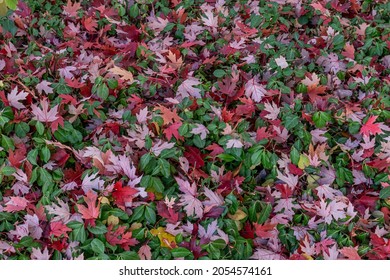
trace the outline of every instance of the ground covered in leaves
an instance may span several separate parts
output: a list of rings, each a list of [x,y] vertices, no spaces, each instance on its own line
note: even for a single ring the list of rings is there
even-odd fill
[[[388,1],[351,0],[200,1],[196,0],[48,1],[19,1],[16,11],[10,10],[0,20],[0,259],[388,259],[390,255],[390,127],[390,5]]]

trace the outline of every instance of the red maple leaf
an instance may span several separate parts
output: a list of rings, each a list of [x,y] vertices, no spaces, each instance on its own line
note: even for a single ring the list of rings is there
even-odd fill
[[[267,127],[261,127],[257,129],[256,134],[256,141],[261,141],[263,139],[267,139],[273,136],[273,135],[266,131],[267,129]]]
[[[8,159],[11,165],[16,168],[20,168],[21,165],[23,160],[26,158],[26,148],[24,144],[21,144],[20,143],[14,153],[12,150],[9,150],[9,154]]]
[[[115,231],[111,230],[113,229],[113,225],[112,224],[107,227],[108,231],[105,236],[108,243],[114,246],[116,245],[120,245],[123,249],[127,250],[131,249],[128,247],[133,246],[138,244],[138,241],[134,238],[130,238],[132,237],[132,233],[133,232],[129,231],[125,233],[126,229],[126,226],[118,226],[118,227]]]
[[[188,148],[187,146],[185,153],[184,151],[184,155],[192,166],[196,168],[200,168],[204,166],[204,162],[202,156],[202,155],[199,149],[194,147],[189,146]]]
[[[114,186],[114,190],[112,193],[112,197],[114,198],[115,202],[120,208],[125,207],[127,202],[131,202],[134,197],[135,194],[138,193],[138,190],[129,186],[127,186],[123,187],[121,181],[117,181]]]
[[[59,236],[63,235],[66,237],[68,237],[67,232],[70,231],[71,231],[71,229],[65,225],[62,221],[57,221],[50,223],[50,234],[52,234],[56,237],[61,237]]]
[[[174,224],[178,222],[179,218],[179,213],[177,212],[172,208],[168,208],[166,204],[162,201],[159,201],[157,204],[157,211],[160,216],[167,219],[168,222]]]
[[[86,30],[90,32],[94,32],[96,29],[98,25],[97,24],[96,20],[91,17],[87,17],[86,19],[85,17],[83,24]]]
[[[87,219],[95,220],[99,216],[100,204],[100,200],[97,205],[96,207],[97,195],[93,191],[89,190],[85,197],[84,195],[84,200],[88,207],[84,207],[86,206],[80,204],[76,204],[78,208],[78,212],[82,214],[82,218]]]
[[[364,135],[374,135],[382,133],[382,131],[380,128],[380,124],[378,123],[374,124],[374,123],[377,118],[377,116],[371,116],[367,121],[365,124],[363,124],[360,130],[360,134],[361,133]]]
[[[248,98],[239,98],[239,100],[245,105],[237,105],[236,109],[236,113],[237,115],[250,116],[255,112],[256,108],[256,107],[252,99]]]
[[[214,157],[224,152],[224,149],[222,147],[215,143],[214,143],[210,145],[205,148],[207,150],[211,151],[209,155],[212,157]]]
[[[164,128],[164,132],[163,132],[166,137],[168,141],[170,141],[173,135],[177,140],[181,140],[185,139],[181,136],[179,134],[178,130],[182,124],[181,122],[177,122],[172,124],[165,129]]]

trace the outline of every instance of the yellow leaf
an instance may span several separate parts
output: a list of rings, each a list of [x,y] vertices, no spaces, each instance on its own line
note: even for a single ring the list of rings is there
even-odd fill
[[[0,16],[5,16],[7,14],[8,8],[4,0],[0,0]]]
[[[238,232],[242,230],[243,226],[243,222],[238,221],[234,221],[237,227],[238,231]]]
[[[121,77],[121,79],[126,80],[132,82],[134,81],[133,74],[130,72],[122,68],[115,66],[113,68],[109,69],[109,73],[110,72],[113,74],[117,75]]]
[[[130,226],[129,230],[132,231],[138,229],[142,227],[142,224],[140,223],[134,223]]]
[[[309,166],[310,165],[310,161],[308,157],[307,156],[302,154],[299,159],[298,163],[298,167],[301,169],[303,169]]]
[[[317,175],[309,175],[307,178],[308,187],[311,189],[318,187],[318,183],[316,182],[321,178]]]
[[[229,213],[228,216],[231,219],[237,221],[244,219],[247,215],[247,214],[240,209],[238,209],[234,215],[233,215]]]
[[[107,220],[107,224],[109,225],[113,225],[114,226],[118,224],[119,224],[119,218],[115,216],[111,215],[110,215]]]
[[[305,253],[303,253],[302,256],[306,258],[308,260],[313,260],[313,258],[309,255]]]
[[[109,205],[110,204],[109,200],[105,197],[100,197],[99,200],[101,203],[102,204],[108,204]]]
[[[171,249],[176,247],[175,236],[171,235],[172,234],[167,233],[163,227],[160,227],[156,229],[153,229],[149,232],[153,235],[158,237],[160,241],[161,245],[161,247],[171,248]]]

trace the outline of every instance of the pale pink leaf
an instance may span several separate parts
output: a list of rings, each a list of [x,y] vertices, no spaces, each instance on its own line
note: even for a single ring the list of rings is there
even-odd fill
[[[46,246],[45,248],[42,252],[40,248],[32,248],[32,252],[31,257],[32,260],[49,260],[51,255],[50,253],[49,255],[48,249]]]
[[[159,156],[163,150],[170,149],[174,147],[175,145],[175,143],[172,143],[164,142],[161,140],[158,141],[158,142],[154,144],[155,145],[151,148],[151,152],[156,156]]]
[[[42,109],[41,109],[34,104],[31,105],[32,113],[34,114],[34,118],[33,119],[43,122],[52,122],[56,121],[59,117],[57,116],[58,112],[58,105],[55,106],[49,110],[49,104],[46,99],[45,99],[40,102],[40,103],[42,107]]]
[[[50,94],[53,93],[53,89],[50,87],[51,83],[45,80],[43,80],[38,84],[37,84],[36,88],[41,95],[44,91],[46,94]]]
[[[26,206],[27,208],[28,201],[23,197],[10,197],[10,200],[5,204],[6,206],[3,210],[7,212],[15,212],[25,210]]]
[[[240,140],[236,139],[231,139],[226,143],[226,147],[229,148],[242,148],[243,146],[242,142]]]
[[[206,139],[206,137],[209,133],[209,131],[204,125],[200,124],[196,124],[196,127],[192,129],[191,133],[196,135],[200,135],[200,137],[202,140]]]
[[[288,64],[285,58],[286,57],[281,56],[280,57],[275,59],[275,61],[277,65],[278,66],[282,68],[280,69],[284,69],[288,67]]]
[[[251,78],[245,85],[245,92],[246,96],[250,98],[255,102],[260,102],[263,97],[264,97],[266,93],[266,89],[256,81],[258,80],[254,78]]]
[[[29,94],[24,91],[22,91],[18,92],[18,88],[16,86],[7,96],[7,98],[11,106],[17,109],[22,109],[27,108],[19,101],[26,100],[27,95]]]
[[[186,97],[192,96],[193,97],[197,98],[201,98],[200,92],[202,91],[200,89],[195,87],[196,86],[200,85],[200,81],[196,78],[191,77],[183,81],[183,82],[178,88],[177,93],[178,95],[176,96],[180,101]]]

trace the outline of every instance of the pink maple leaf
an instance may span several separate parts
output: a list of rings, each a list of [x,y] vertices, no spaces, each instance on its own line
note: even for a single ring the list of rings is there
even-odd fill
[[[11,197],[9,201],[6,204],[6,206],[3,210],[7,212],[15,212],[25,210],[29,201],[23,197]]]
[[[251,78],[245,85],[245,92],[246,96],[250,98],[255,102],[260,102],[263,97],[264,97],[266,93],[266,89],[261,85],[258,82],[256,78]]]
[[[200,137],[203,141],[209,133],[209,130],[202,124],[196,124],[196,127],[192,129],[191,133],[196,135],[200,135]]]
[[[45,80],[43,80],[38,84],[37,84],[36,88],[41,95],[44,91],[47,94],[53,93],[53,89],[50,87],[51,83]]]
[[[209,199],[203,201],[203,205],[210,208],[216,206],[222,206],[224,203],[223,196],[218,193],[214,192],[209,189],[205,187],[204,190],[204,195]]]
[[[163,150],[170,149],[174,147],[175,145],[175,143],[170,143],[159,140],[151,149],[151,151],[155,156],[159,156]]]
[[[66,223],[70,220],[71,214],[69,209],[69,205],[63,201],[59,199],[57,199],[58,205],[54,203],[51,204],[53,205],[46,205],[45,208],[48,212],[49,214],[56,215],[50,220],[53,221],[63,221],[61,222]]]
[[[277,178],[284,182],[291,188],[295,188],[295,187],[298,183],[298,176],[295,176],[289,173],[288,172],[287,176],[283,174],[278,170],[277,171]]]
[[[340,253],[350,260],[361,260],[361,258],[358,253],[356,248],[354,247],[345,247],[341,249],[339,249],[339,251]]]
[[[240,140],[236,139],[231,139],[229,140],[228,140],[226,144],[226,148],[242,148],[243,146],[242,142]]]
[[[286,57],[281,56],[280,57],[275,59],[275,61],[277,65],[277,66],[281,67],[281,69],[287,68],[288,66],[288,64],[285,58]]]
[[[42,107],[42,109],[41,109],[34,104],[32,105],[31,106],[33,115],[34,113],[34,117],[33,119],[43,122],[47,123],[48,122],[52,122],[56,121],[59,117],[57,116],[58,112],[58,105],[54,106],[53,108],[49,110],[49,104],[46,99],[45,99],[40,102],[40,103]]]
[[[279,112],[280,114],[280,109],[274,102],[270,103],[268,103],[268,102],[264,104],[265,108],[264,110],[270,113],[266,115],[265,118],[272,120],[276,120],[278,117]]]
[[[184,194],[180,196],[180,204],[181,206],[185,206],[184,209],[186,212],[188,216],[196,215],[194,216],[200,219],[203,215],[203,206],[201,201],[196,197],[194,196],[197,196],[197,188],[195,184],[189,185],[191,184],[187,181],[183,180],[178,177],[175,177],[176,180],[179,186],[179,188]]]
[[[185,99],[183,98],[191,96],[197,98],[201,98],[200,91],[202,91],[198,88],[195,88],[195,86],[200,85],[200,81],[196,78],[191,77],[183,81],[183,82],[178,88],[177,92],[178,94],[176,97],[180,100]]]
[[[40,248],[32,248],[32,250],[31,259],[36,260],[49,260],[51,255],[50,253],[49,255],[48,249],[46,246],[45,248],[42,252]]]
[[[81,9],[81,5],[80,3],[76,3],[72,4],[71,0],[68,0],[67,5],[63,7],[63,13],[71,17],[76,17],[77,15],[77,11]]]
[[[145,244],[146,245],[141,246],[139,250],[138,249],[138,254],[141,260],[151,260],[152,255],[151,252],[151,247],[150,249],[149,245]]]
[[[207,11],[206,13],[205,11],[205,17],[202,17],[203,24],[209,27],[216,28],[218,27],[218,15],[216,18],[214,15],[211,11]]]

